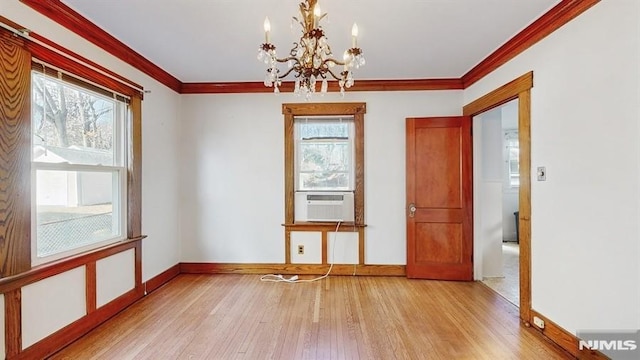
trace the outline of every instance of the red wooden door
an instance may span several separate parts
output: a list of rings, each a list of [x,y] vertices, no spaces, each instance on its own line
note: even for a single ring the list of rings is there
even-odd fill
[[[451,280],[473,280],[472,195],[472,160],[471,137],[471,117],[462,117],[408,118],[406,123],[407,229],[407,277],[412,278]]]

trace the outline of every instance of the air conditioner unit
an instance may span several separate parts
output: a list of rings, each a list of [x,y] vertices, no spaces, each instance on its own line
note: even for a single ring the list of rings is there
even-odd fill
[[[347,222],[354,222],[354,196],[353,192],[295,192],[295,222],[334,222],[338,221]]]

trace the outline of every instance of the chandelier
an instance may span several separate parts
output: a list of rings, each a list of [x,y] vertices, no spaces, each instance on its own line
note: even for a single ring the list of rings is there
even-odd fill
[[[283,58],[277,58],[276,47],[270,41],[270,23],[268,17],[264,20],[265,41],[259,48],[258,59],[268,66],[264,84],[268,87],[274,87],[274,93],[280,93],[279,88],[282,84],[282,79],[293,73],[295,78],[294,95],[304,95],[308,100],[315,93],[318,82],[321,82],[320,92],[324,94],[328,88],[328,77],[337,80],[342,95],[346,88],[350,88],[354,84],[353,73],[352,69],[362,67],[365,63],[362,51],[357,45],[358,28],[355,22],[352,28],[352,42],[351,47],[345,51],[342,61],[334,58],[323,29],[320,23],[328,14],[322,14],[316,0],[304,0],[299,6],[300,18],[293,16],[293,20],[301,25],[302,35],[298,42],[294,42],[288,56]],[[278,63],[286,63],[289,68],[281,74],[277,67]]]

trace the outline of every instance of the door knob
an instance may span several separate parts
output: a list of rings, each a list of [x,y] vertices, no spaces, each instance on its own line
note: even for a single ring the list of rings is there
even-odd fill
[[[408,208],[409,210],[409,217],[413,217],[415,216],[415,212],[417,209],[414,203],[410,203]]]

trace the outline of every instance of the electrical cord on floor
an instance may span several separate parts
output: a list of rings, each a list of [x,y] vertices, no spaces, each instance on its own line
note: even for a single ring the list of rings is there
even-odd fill
[[[274,282],[297,283],[306,283],[318,281],[328,277],[331,272],[334,265],[335,251],[335,243],[337,240],[337,236],[341,223],[342,222],[338,221],[335,231],[334,245],[332,249],[332,254],[331,263],[327,273],[319,277],[311,279],[299,279],[297,275],[294,275],[289,278],[285,278],[283,275],[273,274],[263,275],[260,279],[260,281],[265,282]],[[355,266],[354,268],[354,276],[355,274]]]

